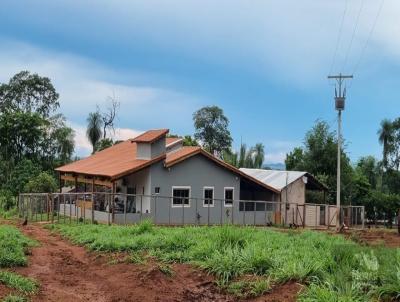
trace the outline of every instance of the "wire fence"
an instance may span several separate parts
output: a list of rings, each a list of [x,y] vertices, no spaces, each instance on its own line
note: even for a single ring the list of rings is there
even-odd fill
[[[226,224],[239,225],[268,226],[279,226],[319,228],[336,227],[338,212],[336,206],[324,204],[309,204],[285,203],[273,201],[233,200],[205,198],[195,198],[184,196],[171,196],[147,195],[95,192],[80,192],[78,193],[38,193],[20,194],[18,203],[19,215],[29,221],[44,221],[69,223],[76,222],[119,224],[124,225],[138,223],[146,219],[158,225],[222,225]],[[341,208],[339,216],[340,224],[345,223],[347,227],[364,228],[364,206],[346,206]]]

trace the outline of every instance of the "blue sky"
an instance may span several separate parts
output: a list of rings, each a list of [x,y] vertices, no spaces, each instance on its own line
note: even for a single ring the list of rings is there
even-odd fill
[[[116,137],[128,138],[150,128],[170,128],[171,132],[183,135],[193,133],[192,112],[205,105],[217,105],[223,108],[230,121],[230,127],[236,149],[241,141],[251,145],[261,141],[266,146],[266,162],[283,162],[286,152],[302,143],[305,133],[318,118],[324,120],[336,128],[336,113],[333,107],[333,86],[326,78],[329,72],[353,72],[357,63],[362,58],[349,88],[346,110],[344,114],[344,134],[350,156],[353,161],[364,155],[380,156],[381,151],[376,133],[382,118],[394,118],[399,116],[400,88],[400,22],[400,2],[396,0],[385,1],[367,47],[363,51],[382,0],[348,0],[204,1],[173,0],[169,1],[39,1],[12,1],[4,0],[0,12],[0,81],[4,82],[20,70],[26,69],[51,78],[60,95],[61,109],[76,132],[77,153],[84,156],[90,152],[90,147],[84,136],[85,120],[89,111],[93,111],[97,104],[104,106],[108,96],[114,95],[121,103]],[[346,11],[339,43],[338,34],[344,10]],[[362,3],[359,22],[354,26]],[[336,44],[337,54],[331,71]],[[354,31],[353,43],[349,46]]]

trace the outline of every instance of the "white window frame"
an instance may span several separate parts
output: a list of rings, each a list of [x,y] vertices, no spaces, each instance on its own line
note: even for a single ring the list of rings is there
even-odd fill
[[[235,196],[235,188],[233,187],[224,187],[224,206],[227,207],[233,207],[233,204],[235,199],[234,194]],[[227,204],[226,201],[225,196],[226,198],[226,190],[232,190],[232,204]]]
[[[203,188],[203,207],[214,207],[215,205],[215,191],[213,186],[206,186],[204,187]],[[211,205],[207,204],[205,204],[205,190],[212,190],[213,192],[212,204]]]
[[[187,208],[191,206],[191,186],[172,186],[171,195],[171,207],[174,208],[178,208],[185,207]],[[188,205],[185,205],[183,202],[182,205],[174,205],[173,201],[174,197],[174,193],[173,195],[175,189],[188,189],[189,191],[189,193],[188,200],[189,198]]]

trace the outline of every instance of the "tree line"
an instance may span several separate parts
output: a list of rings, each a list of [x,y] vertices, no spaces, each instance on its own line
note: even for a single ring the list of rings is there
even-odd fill
[[[393,121],[383,120],[378,131],[378,140],[383,145],[382,159],[378,160],[373,156],[363,156],[356,163],[352,164],[346,150],[346,141],[341,151],[342,172],[341,183],[342,187],[341,196],[342,203],[346,205],[365,205],[367,218],[372,221],[385,220],[390,226],[400,207],[400,175],[398,163],[399,159],[398,149],[400,145],[400,118]],[[306,133],[303,145],[295,148],[287,154],[285,162],[287,170],[295,170],[306,171],[312,174],[320,181],[329,187],[328,202],[335,203],[336,191],[337,161],[337,139],[336,132],[331,130],[328,124],[324,121],[317,121],[313,127]],[[310,193],[307,197],[307,202],[323,203],[323,195]]]

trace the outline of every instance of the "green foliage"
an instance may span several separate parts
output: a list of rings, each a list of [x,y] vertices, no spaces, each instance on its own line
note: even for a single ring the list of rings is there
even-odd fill
[[[258,143],[254,147],[249,148],[248,150],[246,144],[241,144],[239,152],[235,152],[231,150],[227,150],[222,153],[222,157],[224,161],[238,168],[255,168],[260,169],[263,165],[265,154],[264,146],[262,143]]]
[[[2,112],[7,111],[35,112],[44,117],[48,117],[51,113],[56,110],[59,106],[58,98],[59,96],[49,78],[45,77],[41,77],[37,74],[32,74],[28,71],[21,71],[10,79],[9,84],[0,84],[0,108]]]
[[[30,278],[27,278],[12,272],[4,271],[0,271],[0,283],[1,283],[9,287],[25,293],[34,293],[38,290],[38,285],[36,281]]]
[[[60,224],[53,227],[74,242],[86,246],[92,250],[109,251],[127,251],[138,256],[146,253],[150,256],[158,258],[162,263],[183,262],[193,264],[216,276],[220,286],[235,295],[245,297],[258,295],[270,289],[272,285],[294,280],[309,285],[300,297],[300,301],[366,301],[376,299],[380,296],[386,299],[394,299],[398,294],[400,271],[400,252],[393,249],[364,247],[340,237],[311,231],[284,233],[263,229],[230,226],[218,227],[193,227],[173,228],[137,225],[133,226],[77,225],[68,225]],[[134,262],[141,262],[141,256],[135,257]]]
[[[193,137],[189,135],[185,135],[183,139],[183,146],[199,146],[199,143],[195,140],[197,139],[191,138]]]
[[[7,296],[3,299],[3,302],[25,302],[28,300],[25,297],[14,295],[11,294]]]
[[[97,141],[96,148],[96,152],[101,151],[112,146],[114,144],[112,139],[108,138],[104,138],[106,139],[101,139],[98,143]]]
[[[11,191],[7,190],[0,190],[0,212],[3,212],[8,211],[14,207],[16,206],[16,201]]]
[[[91,144],[93,149],[92,153],[95,153],[97,144],[98,144],[102,136],[102,129],[103,123],[101,115],[99,111],[95,111],[97,112],[91,112],[88,117],[87,120],[88,125],[87,126],[86,135],[88,139]]]
[[[66,120],[64,115],[54,113],[59,106],[57,93],[51,83],[50,79],[24,71],[17,74],[6,84],[0,84],[0,189],[9,189],[15,196],[22,191],[30,178],[38,175],[40,171],[52,171],[56,166],[70,162],[74,149],[74,131],[66,125]]]
[[[200,141],[206,150],[213,154],[215,152],[222,153],[222,152],[230,149],[232,142],[232,138],[230,133],[228,129],[229,124],[229,120],[224,114],[222,109],[216,106],[208,106],[200,109],[193,114],[193,118],[195,131],[194,135],[195,139]]]
[[[0,268],[20,266],[23,266],[27,264],[27,260],[25,254],[26,249],[31,246],[35,245],[35,242],[22,235],[19,230],[12,226],[4,225],[0,225]]]
[[[57,189],[57,183],[54,177],[46,172],[42,172],[30,180],[25,186],[24,190],[25,192],[36,193],[51,193],[56,191]]]

